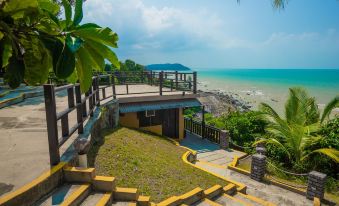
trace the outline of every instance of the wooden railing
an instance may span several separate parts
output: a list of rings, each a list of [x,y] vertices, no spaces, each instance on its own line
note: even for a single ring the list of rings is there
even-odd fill
[[[181,91],[191,91],[195,94],[197,92],[196,87],[197,83],[196,72],[191,73],[165,72],[149,72],[115,72],[111,74],[92,76],[92,83],[88,91],[83,94],[81,92],[79,83],[66,85],[57,88],[54,84],[45,84],[44,89],[45,105],[47,126],[50,158],[50,165],[57,165],[60,161],[60,156],[59,149],[76,131],[80,134],[82,134],[84,129],[84,123],[89,117],[93,116],[93,113],[97,106],[100,106],[100,101],[111,99],[116,99],[118,95],[144,94],[151,93],[159,93],[160,96],[165,92],[169,92],[174,90]],[[159,86],[159,90],[155,92],[153,91],[136,92],[132,93],[129,92],[129,85],[137,85],[142,84],[155,85]],[[64,93],[67,92],[67,108],[57,113],[57,108],[56,93]],[[74,125],[69,125],[69,115],[75,110],[77,119]],[[119,85],[126,85],[126,93],[117,93],[115,87]],[[171,90],[163,91],[168,85]],[[192,74],[191,81],[187,77]],[[111,90],[110,96],[107,90]],[[60,128],[61,135],[59,135],[59,128]],[[58,127],[58,123],[60,123],[60,127]]]
[[[185,130],[186,130],[199,136],[203,138],[207,138],[209,140],[218,144],[220,144],[220,134],[221,130],[212,126],[208,125],[207,125],[203,122],[196,121],[192,119],[188,118],[185,118],[184,121],[184,126]]]

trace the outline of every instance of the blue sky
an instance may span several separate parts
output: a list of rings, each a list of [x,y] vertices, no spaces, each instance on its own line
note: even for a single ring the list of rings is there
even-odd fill
[[[145,65],[155,63],[181,63],[193,68],[339,68],[339,0],[290,0],[285,10],[281,11],[273,9],[270,0],[242,0],[238,5],[236,0],[215,0],[211,1],[201,0],[87,0],[84,5],[84,22],[94,22],[102,26],[107,26],[119,34],[119,48],[114,50],[120,59],[124,60],[128,58]]]

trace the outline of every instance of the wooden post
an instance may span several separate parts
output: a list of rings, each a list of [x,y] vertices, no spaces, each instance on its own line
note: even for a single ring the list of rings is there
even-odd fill
[[[196,94],[197,92],[197,72],[193,72],[193,93]]]
[[[127,82],[126,84],[126,90],[127,94],[129,94],[129,90]]]
[[[159,88],[160,96],[162,96],[163,82],[163,72],[162,70],[159,74]]]
[[[176,87],[176,91],[178,88],[178,71],[175,71],[175,77]]]
[[[95,84],[96,98],[96,105],[99,106],[100,106],[100,101],[99,86],[99,76],[95,78]]]
[[[205,138],[205,125],[206,127],[205,122],[205,106],[203,106],[202,109],[202,138]]]
[[[76,85],[75,88],[76,99],[76,103],[78,106],[76,110],[77,112],[77,122],[79,125],[78,130],[78,134],[82,134],[83,132],[83,114],[81,95],[80,85]]]
[[[93,116],[93,112],[92,109],[94,106],[94,101],[93,101],[95,97],[95,94],[94,96],[92,89],[92,85],[89,89],[89,96],[90,94],[89,101],[89,109],[91,118]],[[92,84],[93,86],[93,81]]]
[[[190,131],[192,134],[193,128],[193,118],[191,116],[190,121]]]
[[[67,89],[68,101],[68,108],[73,108],[75,104],[74,103],[74,90],[72,86],[71,88],[69,88]]]
[[[150,74],[150,84],[152,87],[153,83],[153,71],[151,69]]]
[[[173,89],[173,79],[171,79],[170,88],[172,93]]]
[[[57,165],[60,161],[59,146],[58,137],[57,118],[56,109],[55,94],[54,85],[52,84],[46,84],[43,86],[44,90],[45,105],[46,113],[47,130],[48,134],[49,151],[50,159],[50,165],[52,166]]]
[[[113,74],[111,78],[112,78],[112,86],[113,98],[116,99],[116,92],[115,81],[115,77]]]

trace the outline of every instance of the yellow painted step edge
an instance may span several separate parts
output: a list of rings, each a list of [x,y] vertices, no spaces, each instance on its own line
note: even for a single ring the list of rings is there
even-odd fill
[[[108,192],[106,193],[105,193],[97,203],[96,206],[106,206],[107,202],[108,203],[112,196],[112,193]]]
[[[276,206],[275,204],[271,203],[257,197],[250,195],[241,193],[237,193],[237,194],[249,199],[258,203],[262,205],[269,206]]]
[[[90,189],[90,184],[85,184],[83,185],[82,185],[76,190],[67,198],[59,205],[61,206],[68,206],[74,203],[86,190]]]
[[[205,198],[204,200],[203,198],[203,201],[212,206],[222,206],[222,205],[213,201],[209,199]]]
[[[220,175],[213,172],[211,172],[202,167],[198,166],[194,164],[193,164],[187,160],[188,156],[191,152],[192,151],[188,151],[186,152],[182,155],[182,160],[186,163],[194,167],[204,171],[215,176],[228,182],[231,183],[235,184],[237,187],[238,185],[237,190],[242,192],[246,192],[246,185],[242,184],[242,183],[231,180],[224,177]]]
[[[222,186],[220,185],[215,185],[205,190],[204,191],[204,195],[206,195],[206,196],[211,194],[219,190],[222,190]]]
[[[1,205],[10,200],[24,193],[41,183],[46,180],[54,174],[62,169],[67,163],[65,162],[60,162],[59,164],[53,167],[47,171],[37,178],[33,180],[29,183],[10,193],[0,198],[0,205]]]
[[[227,198],[231,199],[236,202],[238,202],[246,206],[252,206],[252,205],[242,200],[236,198],[232,196],[225,194],[222,195],[225,196]]]
[[[132,203],[128,203],[128,206],[137,206],[137,203],[131,202]]]

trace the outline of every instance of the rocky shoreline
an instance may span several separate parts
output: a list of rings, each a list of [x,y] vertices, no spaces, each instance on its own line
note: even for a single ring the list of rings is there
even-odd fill
[[[250,103],[242,99],[238,94],[231,92],[225,92],[218,90],[211,90],[207,91],[199,90],[200,95],[199,99],[201,103],[205,105],[205,109],[208,113],[209,112],[215,116],[220,116],[224,114],[227,114],[234,111],[238,111],[242,112],[251,110],[252,106]]]

